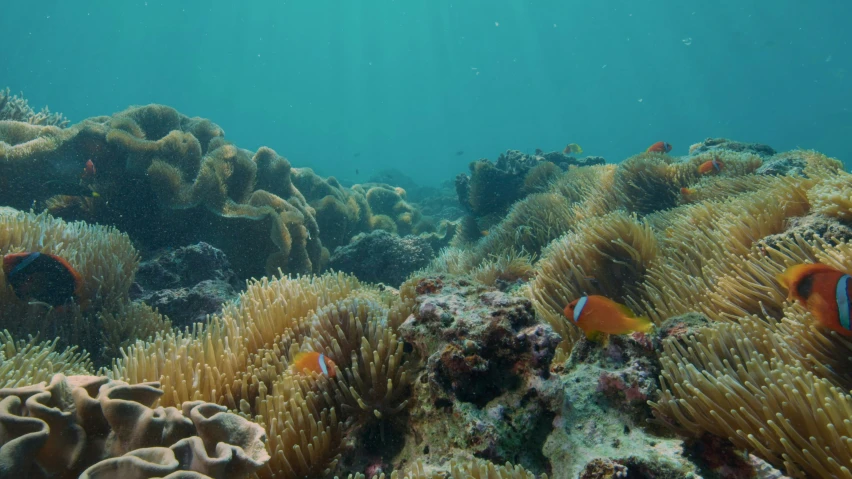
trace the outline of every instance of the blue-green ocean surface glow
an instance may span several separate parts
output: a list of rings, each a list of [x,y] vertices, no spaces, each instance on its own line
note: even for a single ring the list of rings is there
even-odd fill
[[[766,143],[781,151],[796,147],[813,148],[849,162],[852,157],[852,34],[847,19],[852,18],[852,2],[775,0],[665,1],[394,0],[204,1],[96,1],[7,2],[0,17],[0,84],[24,93],[36,109],[46,104],[75,122],[91,116],[111,114],[133,104],[164,103],[188,115],[209,118],[223,127],[229,139],[247,149],[267,145],[289,158],[295,166],[311,166],[321,174],[362,182],[378,168],[397,167],[426,185],[450,179],[474,158],[495,156],[508,148],[560,150],[569,142],[578,142],[587,153],[618,161],[662,139],[675,145],[672,154],[685,154],[689,145],[710,136]]]

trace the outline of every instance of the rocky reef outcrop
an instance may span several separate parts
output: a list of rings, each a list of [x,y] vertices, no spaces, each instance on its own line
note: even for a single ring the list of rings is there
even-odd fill
[[[131,298],[142,301],[169,317],[173,325],[182,328],[197,322],[204,322],[206,316],[220,311],[225,303],[236,298],[240,284],[235,275],[225,254],[211,245],[202,242],[193,245],[160,251],[140,264],[131,293]]]
[[[365,281],[384,284],[397,287],[413,272],[426,266],[435,255],[435,251],[425,237],[411,235],[405,236],[395,235],[383,230],[379,230],[366,234],[362,233],[352,239],[350,243],[337,249],[330,259],[329,267],[335,270],[352,274]]]
[[[508,150],[500,155],[495,163],[483,158],[469,164],[470,174],[459,174],[456,178],[456,187],[459,203],[477,217],[505,213],[511,205],[528,194],[535,192],[564,171],[570,166],[587,166],[605,164],[604,158],[594,156],[578,159],[560,152],[540,153],[529,155],[517,150]]]

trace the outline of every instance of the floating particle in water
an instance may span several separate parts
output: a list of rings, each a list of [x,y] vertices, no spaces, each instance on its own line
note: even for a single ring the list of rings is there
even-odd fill
[[[601,69],[605,69],[607,66],[607,64],[603,64],[605,65],[602,65]]]
[[[495,27],[499,27],[499,22],[496,22],[495,20]]]
[[[553,28],[557,28],[557,24],[553,24]]]
[[[682,43],[686,46],[690,46],[692,43],[692,39],[691,37],[687,37],[683,39],[682,38]]]
[[[826,62],[831,62],[833,58],[831,54],[830,54],[826,57],[825,62],[828,63]]]
[[[643,101],[643,98],[639,98],[637,101],[640,103],[644,102]]]

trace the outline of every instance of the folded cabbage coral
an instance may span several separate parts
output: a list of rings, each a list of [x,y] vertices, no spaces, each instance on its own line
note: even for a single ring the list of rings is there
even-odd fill
[[[135,477],[151,477],[152,471],[162,475],[178,471],[195,471],[196,477],[247,478],[269,460],[265,447],[266,437],[261,427],[226,411],[222,407],[202,402],[186,402],[180,408],[151,408],[161,393],[156,383],[132,385],[95,376],[65,376],[57,373],[48,383],[0,390],[0,472],[4,477],[89,478],[108,477],[118,469]]]

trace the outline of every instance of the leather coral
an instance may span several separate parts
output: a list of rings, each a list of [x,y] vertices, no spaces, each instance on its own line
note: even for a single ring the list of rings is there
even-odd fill
[[[0,390],[0,477],[58,478],[163,477],[179,471],[194,471],[197,477],[232,478],[247,477],[270,460],[265,448],[266,436],[261,427],[214,404],[197,401],[183,403],[181,408],[151,407],[163,393],[157,383],[130,384],[96,376],[65,376],[57,373],[48,383]]]

